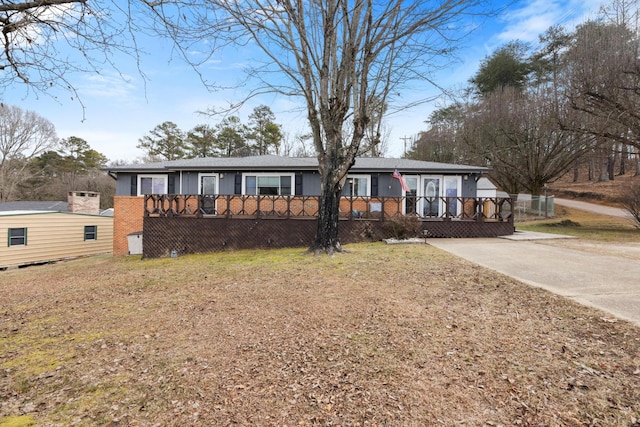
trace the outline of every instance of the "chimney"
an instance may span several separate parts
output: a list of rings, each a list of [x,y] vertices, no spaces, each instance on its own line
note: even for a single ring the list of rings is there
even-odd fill
[[[68,192],[68,210],[73,213],[100,214],[100,195],[98,192],[80,191]]]

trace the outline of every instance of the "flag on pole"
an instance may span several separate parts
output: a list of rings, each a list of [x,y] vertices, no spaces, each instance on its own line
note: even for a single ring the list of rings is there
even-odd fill
[[[403,191],[408,192],[410,192],[410,189],[406,182],[402,176],[398,171],[399,170],[395,169],[392,176],[397,179],[398,179],[403,190]]]

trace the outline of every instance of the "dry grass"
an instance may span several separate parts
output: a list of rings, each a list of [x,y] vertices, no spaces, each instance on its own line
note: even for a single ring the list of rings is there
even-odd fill
[[[600,215],[593,213],[555,205],[556,217],[516,223],[516,229],[549,233],[570,235],[592,241],[627,243],[640,243],[640,230],[632,219]]]
[[[351,246],[348,254],[317,258],[300,255],[300,250],[250,251],[145,261],[129,258],[94,258],[1,273],[0,282],[0,423],[22,419],[44,425],[156,425],[160,426],[213,425],[391,425],[396,426],[461,425],[637,426],[640,418],[640,329],[539,289],[534,289],[424,245],[362,244]]]
[[[554,194],[559,197],[564,197],[573,198],[584,201],[622,207],[620,202],[628,188],[633,185],[637,185],[640,181],[640,176],[637,176],[633,173],[628,173],[622,176],[616,176],[614,180],[600,182],[596,180],[588,181],[586,169],[581,171],[578,182],[572,182],[572,172],[568,173],[562,178],[556,182],[549,185],[550,194]]]

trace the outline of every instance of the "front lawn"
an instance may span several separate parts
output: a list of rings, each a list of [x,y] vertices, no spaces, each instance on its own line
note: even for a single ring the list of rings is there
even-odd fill
[[[0,272],[0,422],[46,425],[139,425],[143,426],[302,425],[422,426],[427,425],[638,425],[640,418],[640,329],[606,314],[492,272],[426,245],[386,245],[378,243],[349,245],[349,254],[315,257],[302,254],[303,250],[244,251],[153,260],[101,257]]]

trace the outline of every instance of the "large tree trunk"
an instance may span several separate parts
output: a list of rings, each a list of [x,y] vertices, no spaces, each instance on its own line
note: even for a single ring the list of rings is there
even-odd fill
[[[349,150],[343,155],[338,154],[341,150],[334,147],[340,147],[342,143],[336,142],[325,152],[319,156],[319,170],[321,182],[321,190],[316,239],[308,250],[317,254],[324,252],[330,254],[343,251],[339,239],[339,205],[344,181],[349,170],[355,161],[354,150]],[[340,138],[339,134],[330,132],[328,138]],[[352,141],[352,147],[358,147],[358,143]]]
[[[607,167],[609,180],[613,181],[614,179],[615,181],[615,164],[617,160],[618,154],[618,153],[614,145],[611,150],[611,151],[608,156],[608,160]]]
[[[626,174],[626,162],[628,158],[628,148],[626,144],[621,144],[620,162],[619,173],[621,176]]]
[[[343,251],[339,239],[339,206],[341,190],[337,189],[335,185],[332,185],[326,181],[320,198],[319,216],[315,241],[309,250],[317,254],[325,252],[329,254]]]
[[[609,156],[606,154],[604,149],[600,149],[599,152],[600,168],[600,175],[598,181],[599,182],[605,182],[609,181],[608,166],[609,168]]]

